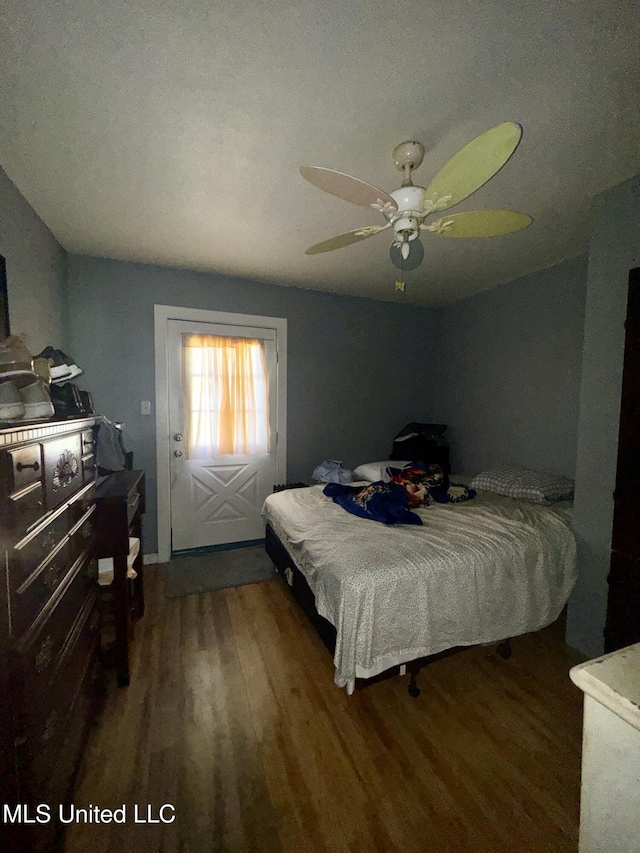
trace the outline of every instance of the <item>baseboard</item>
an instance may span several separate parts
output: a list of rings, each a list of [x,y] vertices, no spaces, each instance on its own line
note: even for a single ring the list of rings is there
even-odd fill
[[[143,565],[153,564],[157,564],[159,561],[159,555],[156,553],[152,553],[148,554],[143,554]]]

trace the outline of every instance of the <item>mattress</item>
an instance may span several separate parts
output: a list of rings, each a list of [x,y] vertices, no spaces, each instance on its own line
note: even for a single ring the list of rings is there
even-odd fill
[[[455,647],[495,642],[542,628],[559,617],[577,577],[576,546],[570,523],[570,503],[545,507],[481,491],[474,500],[461,504],[440,504],[417,509],[424,526],[390,526],[351,515],[323,494],[323,485],[301,489],[285,490],[269,496],[264,503],[263,518],[273,529],[305,577],[315,597],[317,611],[336,627],[337,634],[334,660],[336,684],[341,687],[353,682],[359,671],[380,671],[388,660],[407,661]]]

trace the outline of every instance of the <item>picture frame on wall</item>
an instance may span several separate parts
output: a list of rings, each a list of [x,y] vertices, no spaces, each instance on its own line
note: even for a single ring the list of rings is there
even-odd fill
[[[10,334],[8,295],[7,289],[6,262],[4,257],[0,254],[0,340],[7,338]]]

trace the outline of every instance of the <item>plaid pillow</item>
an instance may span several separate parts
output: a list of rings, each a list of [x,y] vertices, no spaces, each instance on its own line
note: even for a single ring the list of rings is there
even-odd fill
[[[573,498],[574,486],[573,480],[562,476],[544,473],[518,467],[504,465],[489,469],[474,477],[470,484],[472,488],[495,492],[510,497],[544,505],[550,505],[554,502]]]

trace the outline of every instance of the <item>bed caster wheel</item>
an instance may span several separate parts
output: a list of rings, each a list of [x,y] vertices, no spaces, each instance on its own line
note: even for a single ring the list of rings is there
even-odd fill
[[[502,658],[506,660],[511,657],[512,651],[509,640],[500,643],[497,647],[497,652]]]
[[[414,675],[412,675],[410,683],[408,687],[408,694],[413,698],[418,698],[421,692],[417,684],[416,679]]]

